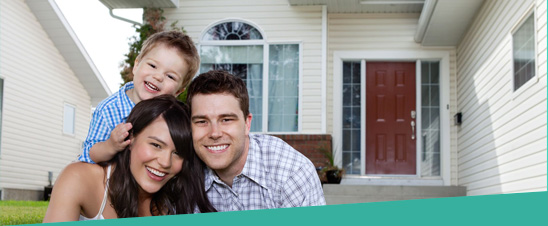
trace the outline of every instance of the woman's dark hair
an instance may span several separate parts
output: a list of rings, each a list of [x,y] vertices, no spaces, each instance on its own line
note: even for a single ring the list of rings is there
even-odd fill
[[[189,108],[183,103],[178,101],[172,95],[163,95],[148,100],[144,100],[136,104],[126,120],[132,124],[131,135],[135,137],[153,121],[159,117],[163,117],[169,129],[170,134],[176,149],[180,156],[184,159],[181,171],[171,179],[157,192],[153,195],[150,207],[152,215],[167,215],[193,213],[197,210],[201,212],[212,212],[216,211],[209,201],[205,192],[204,179],[204,173],[205,165],[197,156],[194,150],[192,140]],[[138,198],[139,186],[130,171],[130,151],[128,146],[125,150],[118,153],[109,163],[115,163],[116,166],[109,181],[109,197],[119,218],[138,217]]]

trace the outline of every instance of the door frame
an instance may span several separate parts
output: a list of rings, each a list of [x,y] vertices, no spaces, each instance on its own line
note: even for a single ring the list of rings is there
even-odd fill
[[[420,159],[420,148],[422,144],[421,139],[417,140],[417,147],[416,152],[417,162],[416,166],[417,168],[416,175],[388,175],[384,178],[377,175],[373,178],[365,175],[365,145],[363,141],[365,137],[363,134],[360,150],[361,154],[361,170],[360,175],[347,175],[346,178],[354,178],[372,180],[381,180],[389,178],[402,178],[404,181],[408,179],[419,179],[415,184],[422,184],[421,180],[429,182],[423,182],[431,185],[433,180],[438,180],[439,183],[434,182],[433,184],[444,185],[450,185],[452,176],[451,173],[451,155],[450,132],[451,128],[450,103],[450,54],[451,50],[408,50],[404,51],[392,50],[374,50],[370,51],[333,51],[333,140],[334,160],[337,165],[342,166],[342,132],[342,65],[343,61],[361,61],[361,77],[365,79],[365,61],[372,61],[416,62],[416,100],[417,115],[421,116],[420,107],[421,102],[420,75],[421,67],[420,62],[424,60],[440,60],[440,137],[441,152],[440,155],[440,166],[441,168],[440,177],[435,177],[421,178],[420,173],[421,162]],[[361,86],[362,86],[361,97],[362,108],[361,115],[361,131],[365,134],[365,80],[363,80]],[[416,131],[421,131],[421,118],[417,117],[417,126]],[[401,183],[396,180],[395,184]]]

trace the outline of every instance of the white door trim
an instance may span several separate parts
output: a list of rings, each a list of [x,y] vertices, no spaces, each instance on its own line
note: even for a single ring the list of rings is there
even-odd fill
[[[334,51],[333,56],[333,147],[336,152],[334,153],[335,163],[342,167],[342,83],[342,62],[348,60],[361,61],[363,65],[367,61],[407,61],[436,60],[440,60],[440,88],[441,92],[440,99],[440,121],[441,151],[440,155],[441,173],[441,177],[444,185],[450,185],[451,177],[451,167],[450,162],[451,158],[450,139],[451,118],[449,109],[450,99],[450,87],[449,83],[450,75],[450,50],[407,50],[403,51],[387,50],[374,50],[370,51]],[[365,177],[365,159],[362,159],[362,168],[360,177]],[[362,141],[361,149],[362,157],[365,157],[365,145]],[[364,132],[363,127],[365,120],[362,120],[362,132]],[[417,149],[417,155],[421,150]],[[420,175],[419,170],[416,175]],[[420,73],[415,76],[419,77]]]

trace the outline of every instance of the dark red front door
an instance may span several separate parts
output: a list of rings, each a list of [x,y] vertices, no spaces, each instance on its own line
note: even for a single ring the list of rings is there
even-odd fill
[[[366,68],[366,174],[396,174],[400,175],[411,174],[416,174],[416,134],[414,134],[416,127],[415,117],[412,117],[415,111],[416,101],[415,66],[415,62],[367,62]]]

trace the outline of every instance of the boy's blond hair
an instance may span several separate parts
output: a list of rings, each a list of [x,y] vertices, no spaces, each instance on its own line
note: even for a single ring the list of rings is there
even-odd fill
[[[174,30],[170,31],[164,31],[156,33],[146,39],[139,54],[136,58],[139,62],[147,53],[155,47],[160,44],[164,44],[169,47],[176,48],[183,57],[184,61],[188,64],[188,71],[186,75],[182,75],[182,84],[181,88],[187,87],[190,82],[192,78],[197,72],[200,64],[200,60],[198,52],[191,38],[187,35],[179,31]]]

